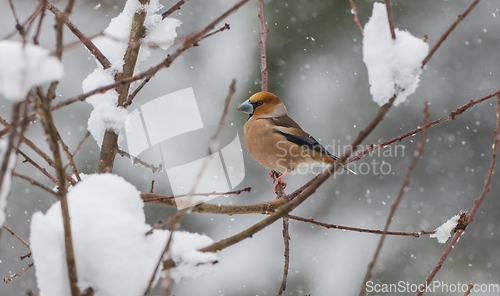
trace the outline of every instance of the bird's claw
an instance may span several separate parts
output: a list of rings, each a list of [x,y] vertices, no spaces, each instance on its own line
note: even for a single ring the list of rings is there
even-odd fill
[[[282,180],[278,178],[274,183],[274,191],[277,192],[278,190],[277,188],[279,184],[283,184],[283,189],[286,188],[287,184],[286,182],[280,181]]]

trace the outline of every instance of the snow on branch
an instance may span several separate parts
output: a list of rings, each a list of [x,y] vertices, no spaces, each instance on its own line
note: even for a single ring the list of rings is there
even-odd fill
[[[154,230],[151,235],[146,235],[151,226],[145,223],[144,204],[137,189],[121,177],[110,174],[94,174],[78,183],[68,194],[68,199],[79,286],[82,291],[90,287],[96,292],[95,296],[112,295],[142,295],[169,236],[170,232],[166,230]],[[64,248],[64,234],[62,226],[61,206],[56,201],[45,214],[38,212],[33,215],[31,225],[30,244],[36,268],[36,276],[41,295],[61,296],[70,295]],[[183,277],[196,277],[214,270],[217,257],[212,253],[203,253],[196,251],[211,244],[213,240],[204,235],[185,232],[174,232],[171,257],[177,267],[167,271],[176,281]]]
[[[421,65],[428,52],[429,48],[428,44],[406,31],[395,29],[396,39],[391,39],[390,27],[385,5],[381,3],[374,3],[373,8],[372,15],[364,28],[363,43],[363,60],[367,67],[370,86],[370,92],[374,101],[381,106],[385,104],[396,94],[397,97],[393,104],[396,105],[405,101],[407,97],[415,92],[419,83],[419,77],[422,72]]]
[[[151,0],[149,5],[142,6],[138,0],[128,0],[125,5],[124,9],[117,17],[113,18],[101,37],[95,38],[94,43],[97,47],[111,63],[111,67],[104,70],[100,62],[96,60],[97,68],[82,82],[82,88],[85,93],[106,85],[115,83],[115,74],[123,72],[124,56],[129,46],[138,46],[128,42],[134,14],[140,11],[146,11],[146,17],[144,21],[144,26],[146,30],[145,43],[153,43],[165,50],[172,45],[177,34],[175,29],[182,23],[178,20],[171,18],[162,19],[162,15],[157,13],[163,7],[158,0]],[[118,94],[116,90],[112,89],[104,93],[91,96],[87,100],[94,108],[88,122],[88,129],[100,147],[103,141],[105,131],[110,130],[121,136],[123,132],[123,126],[128,113],[124,108],[118,106]],[[134,72],[138,72],[140,62],[145,61],[150,55],[150,50],[144,46],[140,48]]]

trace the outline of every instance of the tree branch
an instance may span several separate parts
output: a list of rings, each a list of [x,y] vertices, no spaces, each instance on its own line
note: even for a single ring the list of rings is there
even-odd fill
[[[420,139],[417,145],[417,148],[415,152],[413,161],[407,169],[407,172],[403,183],[400,189],[397,197],[391,206],[390,211],[385,224],[382,235],[380,239],[375,252],[371,261],[368,266],[359,294],[360,296],[364,296],[366,293],[366,284],[372,276],[372,272],[377,260],[388,231],[391,222],[397,208],[403,196],[409,188],[410,178],[419,160],[422,153],[426,137],[427,128],[423,128]],[[426,126],[428,122],[429,118],[429,103],[425,101],[424,114],[424,118],[422,126]]]
[[[462,229],[458,229],[455,233],[451,241],[443,253],[440,259],[425,281],[425,284],[428,285],[432,280],[440,269],[445,260],[460,237],[464,230],[472,220],[479,206],[490,189],[490,183],[494,170],[497,152],[500,140],[499,141],[500,123],[500,96],[498,96],[497,118],[497,122],[496,129],[493,134],[494,136],[492,158],[485,184],[480,195],[478,199],[475,199],[471,212],[465,224]],[[417,291],[416,296],[421,296],[425,291]]]
[[[438,49],[448,36],[456,27],[474,8],[479,2],[481,0],[474,0],[464,12],[457,17],[457,18],[443,34],[437,42],[433,46],[428,54],[422,63],[422,69],[432,57],[436,51]]]
[[[264,5],[263,0],[259,0],[259,12],[258,16],[260,20],[261,35],[261,39],[259,42],[260,51],[261,65],[261,76],[262,74],[261,88],[263,92],[268,92],[268,70],[267,65],[266,50],[267,34],[269,30],[266,26],[265,15]]]

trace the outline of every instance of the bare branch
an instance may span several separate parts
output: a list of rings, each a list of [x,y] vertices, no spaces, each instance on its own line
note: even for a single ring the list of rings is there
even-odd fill
[[[67,197],[67,189],[65,180],[66,176],[63,165],[60,151],[58,143],[58,131],[54,124],[50,108],[51,99],[48,97],[39,97],[42,101],[41,104],[42,120],[49,144],[51,150],[54,156],[55,167],[59,183],[59,189],[57,194],[60,201],[63,220],[65,242],[66,258],[70,285],[72,296],[80,296],[80,291],[78,287],[78,282],[72,236]]]
[[[15,172],[12,172],[12,175],[19,178],[27,181],[31,183],[30,184],[38,187],[53,195],[57,197],[57,193],[52,190],[46,186],[29,177],[19,174]]]
[[[91,41],[69,18],[66,18],[65,23],[70,30],[84,45],[91,53],[94,57],[102,65],[105,70],[111,67],[111,63],[109,61],[95,45]],[[57,15],[61,13],[61,12],[56,6],[49,2],[47,7],[53,14]],[[63,50],[62,46],[59,50]],[[68,5],[69,7],[69,2]]]
[[[478,4],[480,0],[474,0],[466,10],[461,14],[457,17],[457,18],[443,34],[437,42],[433,46],[428,54],[422,63],[422,69],[432,57],[436,51],[438,49],[448,36],[456,27],[472,10]]]
[[[422,153],[426,137],[427,128],[423,128],[420,139],[417,145],[417,148],[415,152],[413,161],[407,169],[407,172],[403,183],[400,189],[397,197],[391,206],[390,211],[385,224],[382,235],[380,239],[375,252],[371,261],[368,266],[359,294],[361,296],[366,295],[366,284],[370,279],[372,275],[372,271],[375,265],[379,255],[385,239],[391,222],[397,208],[403,196],[409,188],[410,178],[419,160]],[[426,126],[428,122],[429,118],[429,103],[425,101],[424,114],[424,118],[422,126]]]
[[[3,225],[3,228],[6,230],[12,235],[16,238],[22,243],[29,249],[30,249],[30,247],[28,243],[18,235],[11,229],[5,225]]]
[[[7,278],[3,278],[3,281],[6,283],[8,283],[14,279],[21,276],[29,269],[34,266],[34,263],[29,263],[27,267],[24,268],[19,272],[10,276]]]
[[[440,259],[425,281],[425,284],[428,285],[432,280],[440,269],[447,257],[465,229],[471,221],[477,210],[479,206],[490,189],[490,183],[494,170],[495,161],[499,143],[500,121],[500,96],[498,96],[497,118],[497,122],[496,129],[493,134],[494,134],[494,138],[492,158],[485,184],[479,198],[474,200],[474,203],[470,215],[462,229],[458,229],[455,233],[451,241],[448,246],[443,253]],[[424,291],[417,291],[416,296],[422,295]]]
[[[261,73],[262,77],[261,86],[262,91],[267,92],[268,90],[268,70],[267,65],[266,50],[267,34],[269,30],[266,26],[264,6],[263,0],[259,0],[259,12],[258,16],[260,20],[261,35],[261,39],[259,43],[260,48],[261,68]]]
[[[284,241],[284,267],[281,285],[277,294],[279,296],[281,296],[286,289],[287,278],[288,274],[289,266],[289,259],[290,261],[289,252],[290,252],[289,247],[290,240],[289,231],[289,220],[287,216],[283,217],[283,230],[282,230]]]
[[[120,156],[128,158],[133,161],[133,164],[139,164],[147,168],[151,169],[153,173],[157,173],[162,171],[162,164],[160,164],[157,166],[152,165],[145,162],[137,157],[135,157],[124,151],[120,149],[117,150],[117,151]]]
[[[386,6],[388,17],[390,29],[392,39],[394,40],[396,39],[394,22],[393,19],[392,9],[391,5],[390,0],[384,0]]]
[[[354,1],[353,0],[349,0],[352,8],[351,7],[351,11],[354,16],[354,21],[358,27],[362,35],[364,34],[363,30],[362,25],[361,25],[357,15],[357,12]]]
[[[295,220],[312,224],[327,228],[328,229],[337,229],[347,231],[351,231],[365,233],[369,233],[381,235],[384,234],[388,235],[401,236],[412,236],[417,238],[423,235],[427,235],[434,234],[436,231],[430,231],[408,232],[395,232],[378,230],[358,228],[338,225],[325,223],[314,220],[292,215],[288,215],[289,218]]]
[[[178,2],[173,6],[165,12],[162,15],[162,19],[164,19],[171,15],[174,11],[179,10],[182,5],[188,1],[189,0],[181,0]]]

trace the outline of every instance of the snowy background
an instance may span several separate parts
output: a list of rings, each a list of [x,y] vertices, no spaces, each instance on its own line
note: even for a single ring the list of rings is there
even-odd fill
[[[267,1],[265,10],[269,28],[268,43],[269,89],[284,101],[291,116],[325,146],[334,145],[334,154],[340,154],[336,145],[347,145],[371,119],[379,108],[371,99],[366,67],[362,55],[362,37],[352,18],[349,1]],[[469,109],[455,120],[431,128],[423,155],[413,175],[410,187],[395,215],[390,230],[413,231],[434,229],[462,210],[469,210],[482,189],[491,157],[492,134],[496,121],[496,98]],[[420,86],[405,102],[391,109],[385,119],[363,144],[367,145],[391,139],[421,125],[423,101],[430,101],[431,121],[440,118],[472,99],[477,99],[500,89],[499,50],[500,2],[482,1],[448,38],[430,61],[420,77]],[[230,81],[236,77],[237,89],[227,121],[237,128],[241,137],[246,116],[233,109],[241,102],[260,89],[259,28],[257,2],[253,0],[223,22],[231,24],[231,29],[200,42],[200,46],[188,50],[168,68],[159,72],[136,98],[130,110],[157,97],[192,86],[204,124],[217,124]],[[290,270],[286,295],[356,295],[379,237],[374,235],[330,230],[290,220]],[[392,158],[376,154],[362,158],[359,163],[387,162],[392,170],[389,175],[374,174],[343,175],[330,179],[293,214],[335,224],[376,229],[382,229],[391,204],[396,196],[416,146],[417,136],[403,140],[404,152],[392,150]],[[283,243],[281,223],[277,222],[252,237],[219,253],[218,272],[196,279],[187,279],[175,284],[172,293],[176,295],[274,295],[281,281],[283,265]],[[491,190],[474,219],[435,279],[450,283],[500,284],[500,228],[498,219],[500,179],[494,174]],[[408,281],[413,284],[422,284],[446,247],[432,238],[388,237],[375,270],[373,281],[381,283]],[[427,34],[430,47],[471,1],[392,1],[395,26],[420,38]],[[37,211],[46,212],[55,201],[54,197],[22,180],[14,179],[5,224],[28,240],[32,214]],[[236,233],[261,220],[262,215],[226,216],[193,213],[184,217],[182,229],[205,234],[216,241]],[[71,19],[89,36],[102,31],[123,8],[124,1],[103,0],[99,1],[77,1]],[[95,69],[95,61],[82,46],[63,53],[64,72],[57,101],[80,94],[82,81]],[[240,187],[252,186],[252,192],[237,196],[221,197],[211,202],[240,204],[261,202],[275,198],[267,172],[245,150],[246,177]],[[180,37],[202,28],[236,2],[191,0],[171,16],[183,21],[177,32]],[[85,134],[92,106],[82,101],[54,113],[55,123],[66,143],[74,150]],[[19,257],[28,252],[21,243],[4,230],[0,247],[0,277],[7,277],[28,264]],[[131,168],[130,161],[117,156],[114,171],[142,191],[148,191],[154,175]],[[31,270],[9,283],[0,283],[0,295],[22,295],[28,290],[37,290],[35,270]],[[94,140],[88,138],[75,162],[82,173],[94,173],[100,149]],[[15,23],[6,0],[0,3],[0,39],[12,32]],[[149,225],[176,212],[172,208],[154,205],[145,205],[146,219]],[[40,43],[47,49],[54,47],[53,16],[48,12]],[[50,151],[44,139],[40,122],[30,126],[26,136],[46,151]],[[30,176],[51,187],[51,182],[18,157],[17,172]],[[14,1],[20,20],[26,19],[35,7],[36,1]],[[373,1],[358,1],[356,3],[360,21],[364,26],[372,11]],[[313,176],[286,176],[287,192],[291,192]],[[154,50],[150,59],[142,65],[143,69],[160,62],[166,55],[164,51]],[[11,104],[1,98],[0,116],[10,118]],[[169,185],[156,183],[155,192],[169,192]],[[77,39],[65,30],[65,44]],[[168,8],[176,2],[159,1]],[[43,163],[34,153],[29,153],[36,160]]]

